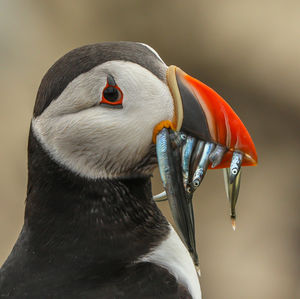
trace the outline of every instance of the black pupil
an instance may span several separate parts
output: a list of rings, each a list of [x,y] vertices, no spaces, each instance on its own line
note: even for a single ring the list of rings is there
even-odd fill
[[[103,92],[103,95],[105,99],[111,102],[114,102],[118,100],[119,96],[119,92],[117,88],[111,86],[107,87]]]

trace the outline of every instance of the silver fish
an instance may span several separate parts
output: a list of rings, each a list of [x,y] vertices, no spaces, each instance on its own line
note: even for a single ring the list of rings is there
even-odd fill
[[[193,178],[192,185],[195,190],[200,185],[206,173],[209,163],[209,157],[215,146],[215,144],[213,143],[207,142],[204,147],[198,166],[193,176]]]
[[[167,200],[167,196],[166,191],[164,191],[158,194],[153,196],[153,200],[156,202],[160,202],[165,201]]]
[[[217,144],[216,148],[213,150],[209,157],[209,161],[210,160],[212,164],[211,167],[213,168],[219,165],[221,162],[224,155],[227,150],[224,146]]]
[[[196,248],[193,212],[191,216],[191,201],[187,199],[185,189],[183,183],[183,179],[181,167],[181,159],[180,150],[176,145],[175,137],[171,130],[169,134],[168,129],[164,128],[159,133],[156,138],[156,147],[159,169],[165,191],[167,195],[172,215],[180,236],[190,253],[194,261],[195,265],[199,265],[198,257]]]
[[[187,137],[184,133],[175,131],[173,131],[174,138],[174,142],[175,142],[177,146],[181,148],[182,146],[185,142],[187,138]]]
[[[195,172],[197,168],[203,151],[205,143],[205,141],[201,140],[199,140],[196,145],[192,157],[190,167],[190,176],[192,173],[192,176]],[[188,180],[191,181],[192,181],[192,179]]]
[[[191,158],[194,147],[194,146],[196,142],[195,138],[188,136],[185,143],[182,148],[182,166],[183,180],[185,189],[189,181],[190,163]]]
[[[236,152],[233,152],[232,158],[230,166],[230,172],[229,177],[230,183],[234,183],[233,182],[238,174],[241,168],[241,166],[243,159],[243,154],[240,152],[234,151]]]
[[[236,210],[235,210],[238,197],[239,193],[241,178],[241,170],[239,171],[232,182],[230,180],[231,171],[230,168],[227,168],[223,169],[225,188],[227,197],[230,203],[231,213],[232,226],[235,231],[236,225]]]

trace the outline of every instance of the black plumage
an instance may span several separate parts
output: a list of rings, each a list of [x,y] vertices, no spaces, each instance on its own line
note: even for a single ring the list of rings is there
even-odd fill
[[[152,199],[150,177],[144,177],[120,180],[90,180],[77,176],[51,160],[31,132],[29,142],[29,176],[24,226],[17,242],[11,254],[0,271],[0,298],[171,298],[189,298],[186,289],[177,283],[174,277],[165,269],[150,263],[134,263],[137,259],[163,240],[168,234],[168,223]]]
[[[17,241],[10,255],[0,270],[0,298],[26,298],[30,299],[45,298],[131,298],[191,298],[186,288],[178,282],[168,270],[148,262],[137,262],[139,258],[166,239],[170,229],[167,221],[158,208],[152,198],[150,176],[129,177],[125,179],[88,179],[71,172],[64,166],[53,160],[34,135],[31,128],[28,146],[28,183],[24,225]],[[34,117],[40,115],[62,92],[69,83],[79,75],[106,61],[115,60],[131,61],[139,64],[150,71],[163,81],[165,77],[163,64],[153,52],[141,44],[127,42],[90,45],[71,51],[56,62],[45,75],[39,89],[34,110]],[[134,167],[142,167],[156,162],[154,146],[147,156]]]

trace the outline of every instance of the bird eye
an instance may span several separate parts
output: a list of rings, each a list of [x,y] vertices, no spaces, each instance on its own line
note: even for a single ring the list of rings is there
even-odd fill
[[[110,86],[106,88],[105,88],[103,92],[103,96],[107,101],[111,102],[115,102],[119,100],[121,95],[120,91],[117,88]]]
[[[121,90],[117,85],[113,77],[114,76],[108,75],[107,79],[107,83],[102,93],[102,99],[100,103],[100,105],[109,106],[109,107],[118,108],[122,108],[123,94]]]

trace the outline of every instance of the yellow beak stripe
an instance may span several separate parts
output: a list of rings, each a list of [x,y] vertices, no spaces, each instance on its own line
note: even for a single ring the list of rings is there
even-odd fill
[[[169,120],[165,120],[163,121],[162,121],[156,125],[153,131],[153,135],[152,139],[154,144],[156,144],[156,137],[159,132],[164,128],[172,128],[170,129],[175,130],[175,128],[171,121]]]

